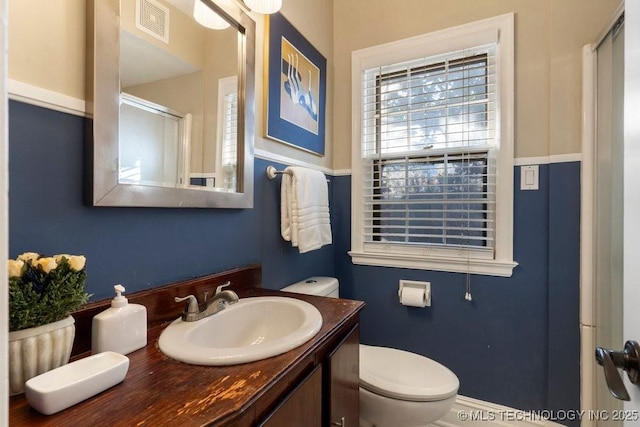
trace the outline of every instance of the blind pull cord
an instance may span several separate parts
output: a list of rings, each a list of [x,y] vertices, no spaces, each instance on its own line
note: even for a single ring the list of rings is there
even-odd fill
[[[470,217],[471,215],[469,207],[469,200],[467,200],[467,263],[466,290],[464,298],[467,302],[472,302],[471,285],[470,250]],[[468,151],[466,182],[466,189],[467,199],[471,198],[470,197],[470,177],[471,159],[471,155]],[[467,144],[469,144],[469,134],[467,134]],[[467,132],[469,132],[469,126],[467,123],[466,128]],[[468,107],[467,105],[467,114],[469,114]]]
[[[464,298],[467,301],[472,301],[471,286],[471,277],[470,272],[467,272],[466,286],[466,290]]]

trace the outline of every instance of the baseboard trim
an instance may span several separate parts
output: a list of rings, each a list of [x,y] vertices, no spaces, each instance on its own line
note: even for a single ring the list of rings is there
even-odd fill
[[[463,396],[458,396],[451,410],[441,419],[433,423],[431,427],[562,427],[563,425],[552,421],[535,419],[530,412],[515,409]]]

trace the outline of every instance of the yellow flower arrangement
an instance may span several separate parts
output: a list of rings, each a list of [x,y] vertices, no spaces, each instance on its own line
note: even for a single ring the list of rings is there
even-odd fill
[[[88,300],[89,296],[84,290],[86,279],[85,256],[63,254],[47,257],[34,252],[26,252],[16,258],[8,260],[9,304],[9,331],[15,331],[35,327],[61,320],[77,309]]]

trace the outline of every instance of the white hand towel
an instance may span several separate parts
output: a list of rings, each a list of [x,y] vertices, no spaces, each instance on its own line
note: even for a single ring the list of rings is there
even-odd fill
[[[330,223],[328,196],[328,188],[325,175],[320,171],[299,167],[287,167],[282,177],[281,192],[281,235],[287,241],[291,241],[293,247],[298,247],[301,253],[312,251],[332,242]]]

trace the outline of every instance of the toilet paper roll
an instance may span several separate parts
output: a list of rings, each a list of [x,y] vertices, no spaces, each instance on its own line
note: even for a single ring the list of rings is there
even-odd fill
[[[424,288],[404,287],[401,292],[400,299],[401,304],[406,306],[417,307],[426,307],[426,293]]]

